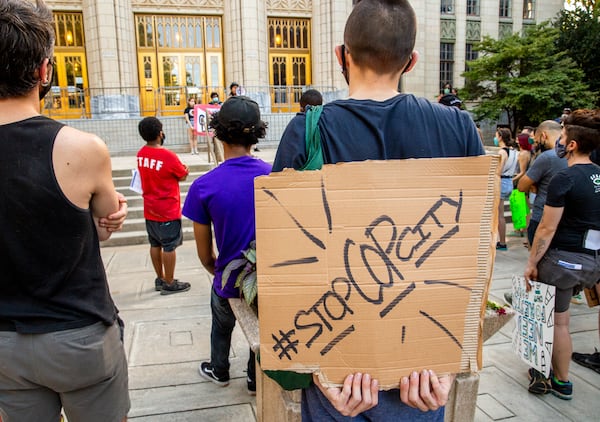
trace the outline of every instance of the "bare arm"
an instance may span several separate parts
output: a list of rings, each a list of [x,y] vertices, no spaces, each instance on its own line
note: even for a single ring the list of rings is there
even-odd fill
[[[504,149],[500,149],[498,153],[500,157],[500,162],[498,166],[497,171],[498,176],[501,176],[504,165],[505,164],[508,157],[508,156],[505,150]]]
[[[191,128],[193,128],[192,122],[190,120],[189,115],[188,113],[184,113],[184,118],[186,122],[188,127]]]
[[[525,175],[519,179],[518,185],[517,187],[519,191],[526,193],[533,191],[535,187],[535,183],[529,176]]]
[[[520,180],[525,174],[527,170],[528,165],[530,158],[530,153],[527,151],[520,151],[518,157],[519,169],[519,173],[518,173],[513,177],[513,181],[516,182]]]
[[[210,274],[214,275],[216,257],[214,253],[212,238],[212,230],[210,225],[201,224],[194,222],[194,233],[198,257],[205,268]]]
[[[546,205],[544,208],[542,219],[536,230],[533,242],[524,275],[527,280],[537,280],[538,275],[537,270],[537,265],[546,252],[553,238],[564,211],[564,207],[553,207]],[[527,282],[526,285],[528,291],[531,287]]]
[[[55,174],[60,187],[68,200],[82,209],[90,209],[95,223],[99,239],[104,240],[108,239],[112,233],[108,226],[102,227],[99,222],[100,218],[109,216],[119,212],[119,199],[113,183],[110,156],[106,144],[97,136],[64,126],[59,132],[56,138],[53,150],[53,161]]]
[[[94,180],[90,206],[98,234],[100,240],[107,240],[111,235],[114,230],[110,230],[109,225],[101,225],[99,219],[105,217],[118,213],[120,208],[119,201],[119,197],[116,191],[113,183],[110,157],[107,146],[98,137],[94,137],[94,145],[96,160],[92,160],[92,176]],[[121,218],[125,218],[126,214]]]
[[[127,200],[123,194],[117,192],[119,203],[119,210],[116,212],[106,217],[103,217],[99,219],[98,223],[100,227],[104,228],[110,232],[120,231],[122,228],[128,212]]]

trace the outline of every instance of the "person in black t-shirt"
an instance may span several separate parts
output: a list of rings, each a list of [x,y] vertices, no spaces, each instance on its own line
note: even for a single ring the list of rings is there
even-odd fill
[[[547,379],[539,372],[530,369],[531,381],[528,391],[538,394],[552,393],[560,398],[568,400],[572,398],[572,384],[569,380],[569,365],[572,353],[572,345],[569,329],[569,310],[570,298],[583,287],[594,288],[600,293],[600,195],[600,167],[590,160],[590,154],[600,144],[600,110],[577,110],[565,117],[561,137],[555,147],[558,156],[567,158],[568,167],[558,172],[550,181],[542,219],[536,231],[528,262],[524,274],[527,281],[534,280],[556,286],[554,321],[554,336],[551,377]],[[527,290],[532,286],[527,282]]]

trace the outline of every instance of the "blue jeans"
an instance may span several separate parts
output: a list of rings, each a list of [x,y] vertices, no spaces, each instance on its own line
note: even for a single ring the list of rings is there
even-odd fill
[[[220,297],[213,288],[211,291],[211,306],[212,316],[211,339],[211,363],[217,376],[228,378],[230,365],[229,360],[229,355],[231,343],[231,337],[236,321],[235,316],[229,304],[228,299]],[[248,376],[251,380],[255,380],[255,354],[250,350],[248,363],[247,366]]]
[[[362,421],[401,422],[444,422],[445,408],[443,407],[435,411],[424,412],[406,405],[400,401],[400,394],[398,389],[379,392],[379,401],[377,406],[364,412],[353,418],[343,416],[338,412],[334,408],[329,401],[313,383],[311,386],[302,390],[301,413],[303,422],[328,422],[332,421],[339,422],[351,421],[356,422]]]

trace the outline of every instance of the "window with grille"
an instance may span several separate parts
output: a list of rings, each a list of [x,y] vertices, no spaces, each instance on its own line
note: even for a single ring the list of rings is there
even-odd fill
[[[83,18],[81,13],[72,13],[58,12],[53,14],[54,18],[54,24],[56,37],[55,42],[55,47],[84,47],[85,43],[83,29]]]
[[[454,14],[454,1],[452,0],[441,0],[441,13],[444,14]]]
[[[448,83],[453,84],[454,57],[454,43],[449,43],[441,42],[440,45],[440,89],[442,89],[445,84]]]
[[[474,44],[468,42],[465,46],[465,71],[469,71],[470,69],[468,62],[471,61],[476,60],[478,57],[478,53],[479,52],[474,49]]]
[[[535,1],[533,0],[525,0],[523,4],[523,19],[526,20],[534,20],[535,18]]]
[[[479,16],[480,14],[480,9],[479,0],[467,0],[467,6],[466,12],[468,16]]]
[[[512,17],[511,16],[511,4],[510,0],[499,0],[499,17],[504,18]]]
[[[309,50],[310,46],[310,20],[297,18],[268,18],[269,48],[277,50],[289,49],[298,50]]]

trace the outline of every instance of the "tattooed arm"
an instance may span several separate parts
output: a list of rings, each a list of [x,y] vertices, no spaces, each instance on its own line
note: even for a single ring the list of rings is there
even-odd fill
[[[564,207],[553,207],[546,205],[544,208],[542,219],[536,231],[524,275],[527,280],[537,280],[537,265],[546,252],[553,238],[564,211]],[[526,286],[528,290],[532,287],[527,283]]]

